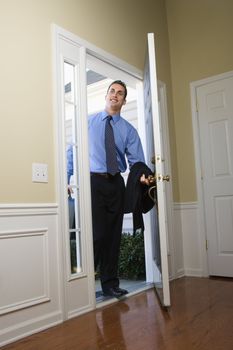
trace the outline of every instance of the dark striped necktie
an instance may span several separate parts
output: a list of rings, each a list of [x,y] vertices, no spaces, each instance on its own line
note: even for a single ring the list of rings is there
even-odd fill
[[[106,159],[107,173],[114,175],[119,172],[118,164],[117,160],[116,147],[115,143],[113,130],[110,122],[112,118],[111,116],[108,116],[106,120],[105,129],[105,143],[106,155]]]

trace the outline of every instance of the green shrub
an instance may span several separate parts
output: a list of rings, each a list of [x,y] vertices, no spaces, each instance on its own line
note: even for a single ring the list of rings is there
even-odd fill
[[[119,263],[119,277],[125,279],[137,280],[145,278],[145,262],[144,241],[144,237],[143,232],[139,231],[134,234],[126,233],[122,233],[120,252]]]

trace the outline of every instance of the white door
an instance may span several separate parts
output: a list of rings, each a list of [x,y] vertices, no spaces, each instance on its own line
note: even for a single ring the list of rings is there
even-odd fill
[[[166,180],[170,179],[164,175],[164,160],[163,156],[161,132],[160,113],[158,99],[157,74],[156,69],[155,52],[154,37],[153,33],[148,33],[148,53],[146,59],[144,74],[144,94],[145,116],[147,143],[147,156],[148,154],[147,164],[149,165],[152,157],[154,156],[156,177],[156,189],[157,205],[155,205],[154,212],[151,219],[152,223],[151,236],[151,241],[153,246],[152,261],[152,265],[155,286],[161,301],[164,306],[170,306],[170,295],[169,284],[168,261],[167,236],[166,213],[165,192]]]
[[[206,228],[208,248],[207,252],[210,275],[233,277],[233,77],[229,77],[213,82],[204,85],[197,88],[198,115],[200,139],[200,144],[202,171]]]

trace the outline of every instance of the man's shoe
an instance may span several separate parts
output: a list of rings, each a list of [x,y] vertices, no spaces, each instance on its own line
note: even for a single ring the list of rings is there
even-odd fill
[[[120,288],[121,287],[116,287],[116,289],[120,292],[121,292],[122,295],[124,295],[128,294],[128,290]]]
[[[104,296],[112,296],[117,298],[122,297],[122,296],[127,294],[128,292],[127,290],[117,287],[111,287],[109,288],[104,290],[103,292]]]

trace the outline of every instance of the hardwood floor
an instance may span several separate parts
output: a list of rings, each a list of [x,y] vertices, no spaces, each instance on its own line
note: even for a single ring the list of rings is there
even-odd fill
[[[161,308],[156,295],[153,289],[133,296],[107,307],[86,314],[65,322],[60,325],[29,337],[15,343],[2,347],[2,350],[106,350],[190,350],[233,350],[233,279],[219,278],[182,278],[171,282],[171,293],[172,307],[167,310]]]

